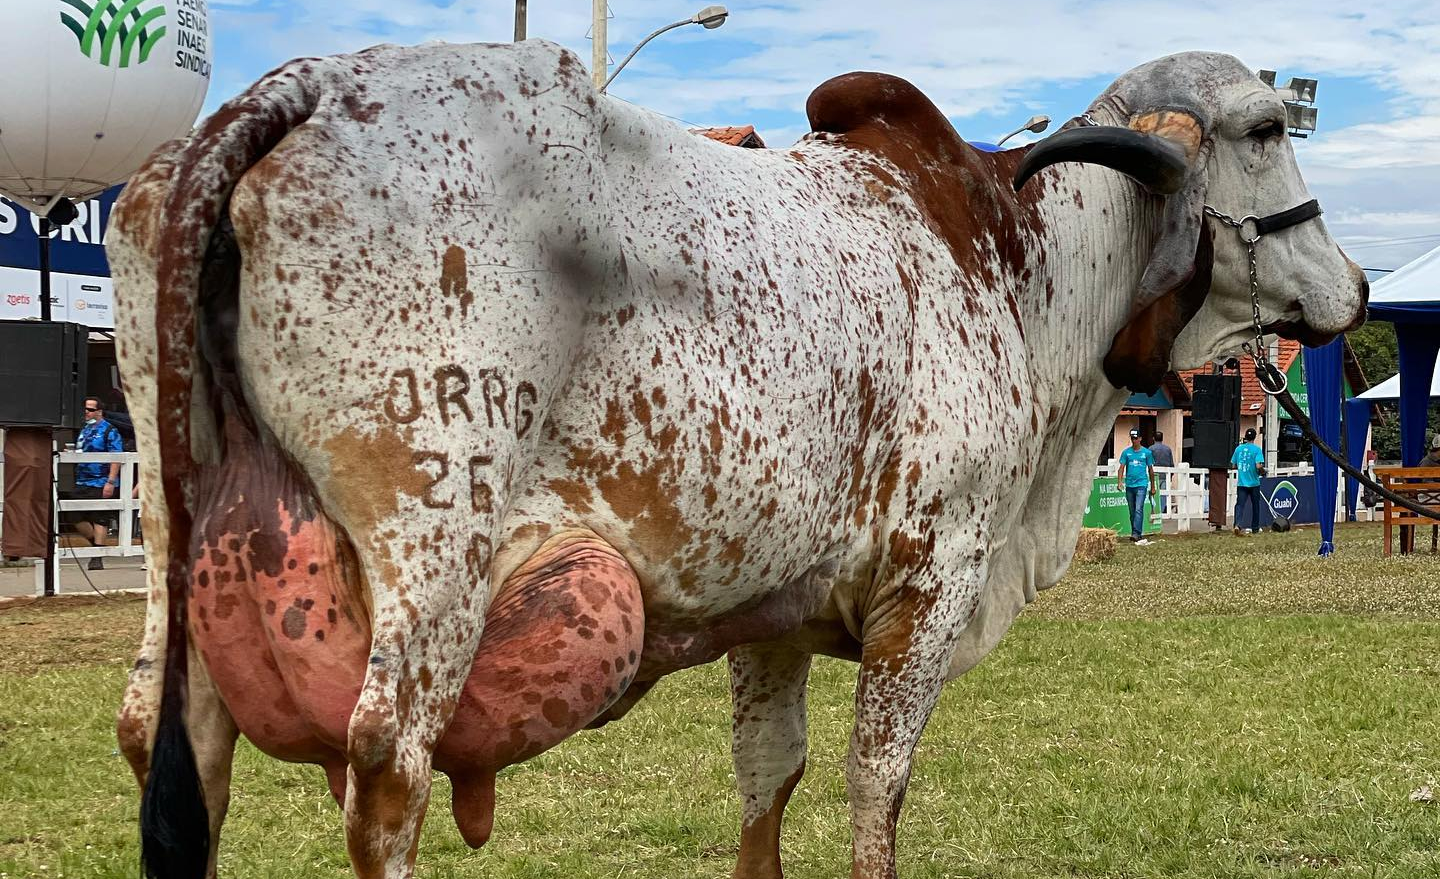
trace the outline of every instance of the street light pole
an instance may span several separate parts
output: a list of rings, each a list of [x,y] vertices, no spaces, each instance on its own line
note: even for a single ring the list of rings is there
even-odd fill
[[[592,43],[592,81],[597,90],[603,91],[607,82],[608,66],[607,28],[608,10],[607,0],[593,0]]]
[[[714,29],[723,25],[728,16],[728,10],[723,6],[714,5],[706,7],[687,19],[672,23],[654,31],[631,50],[620,63],[612,74],[597,83],[597,87],[602,93],[619,74],[634,56],[649,42],[667,31],[690,24],[699,24],[708,29]]]
[[[516,0],[515,10],[514,31],[514,41],[519,42],[526,39],[527,21],[527,0]]]

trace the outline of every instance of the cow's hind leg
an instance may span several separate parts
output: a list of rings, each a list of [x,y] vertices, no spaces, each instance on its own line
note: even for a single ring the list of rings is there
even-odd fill
[[[221,699],[198,654],[192,650],[189,659],[188,696],[185,724],[194,754],[208,815],[210,842],[207,876],[214,879],[218,857],[220,834],[228,809],[233,756],[238,734],[236,724]],[[132,686],[127,691],[117,726],[117,736],[121,752],[127,759],[142,789],[145,784],[158,709],[159,689],[137,686],[135,679],[147,668],[140,668],[132,676]]]
[[[742,807],[742,834],[734,879],[779,879],[782,875],[780,856],[780,834],[783,811],[804,770],[807,750],[806,689],[811,656],[776,643],[736,647],[729,655],[733,709],[732,750],[737,785]]]
[[[453,713],[479,641],[486,604],[485,573],[491,560],[488,545],[479,537],[467,546],[448,536],[443,526],[419,516],[395,530],[381,553],[357,549],[372,587],[373,635],[365,680],[348,728],[346,755],[349,767],[345,796],[346,843],[356,875],[364,879],[407,879],[412,872],[421,827],[429,800],[434,750]],[[423,561],[415,546],[428,548]]]
[[[222,701],[198,654],[192,648],[190,660],[189,691],[186,715],[186,727],[190,737],[207,809],[210,833],[209,862],[206,875],[212,879],[216,876],[221,828],[226,818],[229,803],[233,757],[239,733],[236,723]]]

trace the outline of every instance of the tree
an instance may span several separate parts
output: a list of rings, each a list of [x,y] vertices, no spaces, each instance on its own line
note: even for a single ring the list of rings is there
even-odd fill
[[[1346,336],[1366,379],[1373,385],[1379,383],[1398,372],[1398,345],[1393,325],[1386,322],[1371,321]]]

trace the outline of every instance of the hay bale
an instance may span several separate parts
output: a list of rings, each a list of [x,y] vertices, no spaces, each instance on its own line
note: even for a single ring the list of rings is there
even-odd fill
[[[1117,536],[1114,531],[1104,528],[1082,528],[1076,546],[1075,557],[1076,561],[1101,561],[1109,559],[1115,554],[1117,543]]]

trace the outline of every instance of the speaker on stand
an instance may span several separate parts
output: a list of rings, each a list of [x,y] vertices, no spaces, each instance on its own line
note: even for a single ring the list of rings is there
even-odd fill
[[[1211,374],[1199,374],[1193,377],[1192,408],[1193,444],[1190,465],[1209,469],[1210,503],[1210,524],[1217,528],[1224,528],[1228,496],[1228,471],[1232,454],[1239,441],[1239,422],[1241,398],[1241,375],[1218,371]]]
[[[43,431],[51,455],[46,476],[45,508],[47,531],[41,595],[54,595],[58,578],[56,554],[56,508],[54,486],[54,429],[83,427],[88,365],[88,328],[80,324],[52,322],[50,243],[55,230],[74,221],[79,213],[71,198],[55,197],[38,221],[40,321],[0,321],[0,424],[33,434]],[[27,496],[30,507],[39,502]]]

